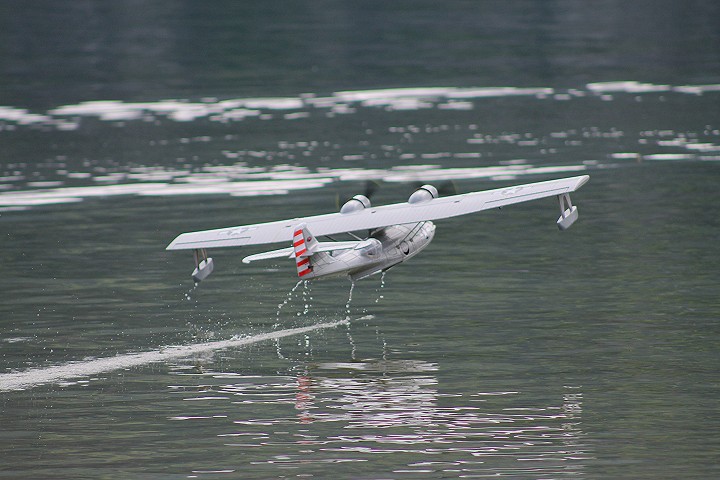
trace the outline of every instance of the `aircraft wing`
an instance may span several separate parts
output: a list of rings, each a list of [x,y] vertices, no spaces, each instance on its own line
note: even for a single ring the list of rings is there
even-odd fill
[[[404,224],[443,219],[537,199],[571,193],[578,189],[590,179],[588,175],[573,177],[437,198],[418,204],[400,203],[370,208],[346,214],[335,213],[249,225],[186,233],[180,235],[168,246],[166,250],[201,249],[292,242],[295,225],[305,223],[310,231],[317,237],[352,231],[368,230],[398,224]]]

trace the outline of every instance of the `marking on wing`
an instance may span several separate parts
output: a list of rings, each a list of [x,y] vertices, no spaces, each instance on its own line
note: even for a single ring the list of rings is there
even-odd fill
[[[509,188],[502,190],[501,194],[504,195],[513,195],[521,191],[525,187],[521,186],[517,186],[515,187]]]
[[[244,227],[233,228],[223,232],[226,236],[234,238],[250,238],[247,236],[243,236],[244,233],[257,229],[257,227],[243,226]]]
[[[501,192],[504,195],[513,195],[513,198],[517,199],[539,195],[541,196],[550,196],[557,193],[561,193],[566,191],[568,187],[564,187],[560,188],[557,188],[540,191],[531,191],[525,194],[521,195],[514,194],[509,191],[514,189],[508,189],[508,194],[505,191]],[[489,200],[485,203],[490,204],[507,201],[507,198],[497,198],[499,199]]]

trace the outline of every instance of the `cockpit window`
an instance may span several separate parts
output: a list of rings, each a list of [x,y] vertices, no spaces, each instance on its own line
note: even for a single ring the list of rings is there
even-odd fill
[[[362,255],[371,257],[375,256],[379,254],[381,249],[380,242],[374,239],[370,239],[362,242],[358,244],[355,248]]]

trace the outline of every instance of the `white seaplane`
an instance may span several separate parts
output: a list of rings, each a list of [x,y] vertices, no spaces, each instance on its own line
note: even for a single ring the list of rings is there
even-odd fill
[[[289,258],[295,261],[299,278],[306,279],[346,275],[355,281],[386,270],[409,259],[424,249],[432,241],[436,228],[432,221],[552,196],[557,196],[560,208],[557,226],[562,230],[569,228],[578,218],[577,206],[572,205],[570,195],[589,180],[589,175],[579,176],[443,197],[439,197],[438,191],[433,185],[423,185],[410,196],[407,202],[376,207],[372,207],[366,195],[356,195],[345,203],[338,213],[334,213],[265,223],[185,233],[181,234],[170,243],[166,250],[193,250],[196,268],[191,275],[198,283],[209,276],[215,267],[207,253],[208,248],[233,247],[279,243],[286,243],[292,246],[245,257],[243,263],[276,258]],[[350,241],[336,241],[328,236],[347,232],[356,240]],[[367,232],[363,239],[351,232]],[[332,241],[318,241],[317,237],[326,237]]]

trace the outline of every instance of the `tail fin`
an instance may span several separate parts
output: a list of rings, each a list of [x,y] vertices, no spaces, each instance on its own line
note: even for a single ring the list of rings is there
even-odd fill
[[[297,268],[298,274],[301,278],[312,272],[313,268],[310,258],[313,254],[319,242],[312,235],[307,228],[306,224],[300,224],[295,227],[293,241],[293,245]]]

